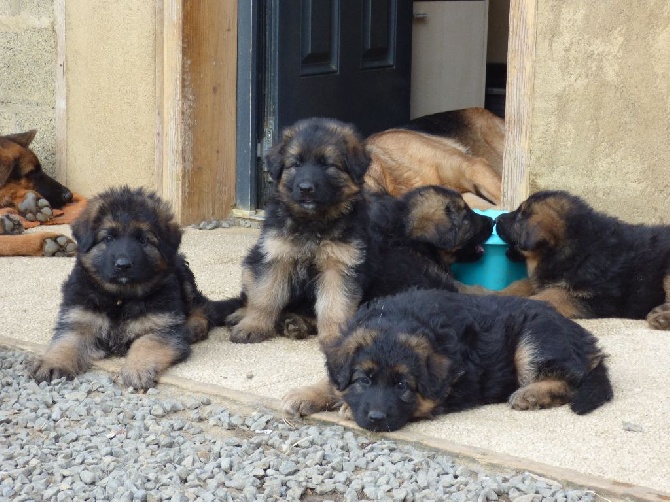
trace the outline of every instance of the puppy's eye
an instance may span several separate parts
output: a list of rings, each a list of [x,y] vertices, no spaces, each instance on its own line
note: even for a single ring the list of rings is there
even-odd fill
[[[137,236],[137,240],[140,244],[144,245],[148,243],[148,239],[147,236],[143,235],[139,235]]]
[[[404,391],[408,389],[408,385],[406,381],[398,381],[396,385],[397,389]]]
[[[357,383],[363,386],[369,386],[371,383],[371,379],[367,376],[361,376],[356,379],[356,381]]]
[[[114,238],[112,235],[105,235],[102,239],[103,242],[105,243],[109,243],[113,242]]]
[[[290,162],[288,167],[294,169],[300,167],[301,163],[299,160],[295,160],[297,161]]]

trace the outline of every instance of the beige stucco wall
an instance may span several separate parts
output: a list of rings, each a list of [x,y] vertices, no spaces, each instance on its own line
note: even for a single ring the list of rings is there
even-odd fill
[[[155,40],[155,2],[131,0],[67,0],[66,5],[67,166],[66,181],[69,187],[88,196],[108,187],[122,183],[157,188],[155,155],[156,127]]]
[[[566,189],[583,196],[595,206],[629,221],[670,223],[670,3],[666,0],[584,2],[580,0],[542,0],[537,2],[537,37],[533,108],[531,113],[530,190],[547,189]]]

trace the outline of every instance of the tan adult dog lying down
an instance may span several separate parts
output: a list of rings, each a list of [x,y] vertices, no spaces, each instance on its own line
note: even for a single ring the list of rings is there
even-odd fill
[[[395,197],[423,185],[439,185],[458,190],[472,207],[485,209],[499,204],[501,199],[502,161],[505,136],[505,121],[484,108],[469,108],[461,110],[442,112],[413,119],[405,127],[386,130],[372,135],[366,140],[366,149],[372,161],[365,178],[365,184],[373,190],[385,190]]]

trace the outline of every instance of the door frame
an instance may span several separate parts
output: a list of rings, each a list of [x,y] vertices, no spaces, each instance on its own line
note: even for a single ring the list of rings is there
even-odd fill
[[[184,48],[180,43],[188,26],[183,26],[182,6],[185,0],[157,0],[156,56],[157,60],[157,183],[163,193],[177,208],[177,215],[187,212],[189,201],[184,199],[182,184],[191,167],[184,160],[182,146],[190,134],[181,114],[183,103],[181,84],[188,76],[183,64]],[[535,72],[536,18],[538,0],[511,0],[506,103],[506,135],[503,176],[503,208],[508,209],[515,207],[529,195],[529,167],[531,149],[531,123]],[[235,124],[235,166],[226,165],[227,178],[236,189],[229,203],[239,215],[253,216],[257,214],[258,192],[256,172],[260,153],[258,132],[259,64],[258,46],[260,30],[262,0],[247,0],[237,3],[236,64],[237,76],[235,119],[231,120],[230,115],[221,115],[219,127],[227,127],[231,122]],[[214,197],[218,196],[215,187],[200,187]],[[56,130],[67,130],[62,126]]]

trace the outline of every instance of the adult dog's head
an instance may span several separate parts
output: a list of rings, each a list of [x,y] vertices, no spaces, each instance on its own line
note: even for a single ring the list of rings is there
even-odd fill
[[[281,139],[266,156],[266,165],[272,179],[276,185],[280,200],[294,216],[312,218],[318,217],[331,218],[347,212],[353,196],[359,192],[369,163],[361,138],[353,126],[332,119],[312,118],[299,121],[283,131]]]
[[[406,232],[409,237],[435,246],[440,250],[442,258],[448,265],[456,261],[473,261],[479,259],[484,253],[482,245],[491,235],[493,227],[493,220],[487,216],[476,213],[467,205],[459,192],[439,186],[425,186],[411,191],[404,195],[403,199],[407,206],[407,213],[405,217]]]
[[[343,331],[342,336],[330,346],[325,348],[326,364],[330,380],[351,410],[354,419],[359,426],[372,431],[392,431],[401,428],[410,420],[430,417],[440,410],[442,400],[448,393],[451,386],[460,375],[457,353],[449,357],[437,350],[434,328],[414,315],[414,311],[418,306],[397,304],[405,300],[397,297],[385,297],[362,306]],[[457,347],[456,335],[452,333],[454,340],[442,340],[440,350],[446,345]]]
[[[496,220],[498,235],[511,246],[507,255],[519,253],[526,259],[532,268],[538,260],[550,255],[554,255],[557,249],[567,250],[567,243],[580,236],[575,234],[581,228],[588,232],[583,221],[589,221],[585,216],[593,211],[578,197],[563,191],[541,191],[532,195],[514,211],[500,215]],[[588,240],[588,235],[582,236]]]
[[[71,191],[43,171],[39,160],[35,153],[29,148],[36,134],[36,129],[21,133],[0,136],[0,187],[6,184],[13,183],[27,190],[32,190],[38,193],[48,201],[53,208],[60,208],[73,199],[73,195]]]
[[[90,199],[85,209],[72,225],[73,234],[78,244],[77,261],[101,289],[113,295],[136,297],[142,296],[158,285],[168,272],[173,270],[181,238],[181,232],[167,203],[163,201],[154,193],[139,189],[121,187],[106,191]]]

